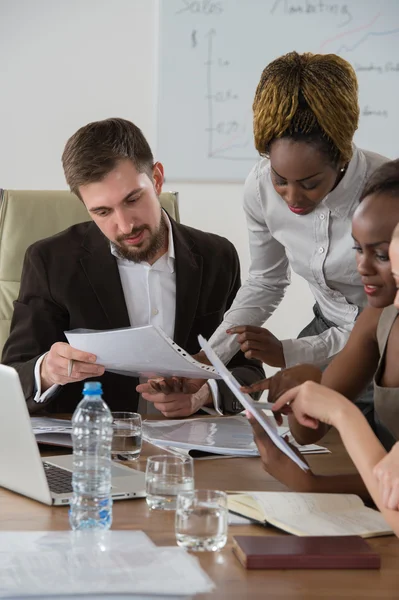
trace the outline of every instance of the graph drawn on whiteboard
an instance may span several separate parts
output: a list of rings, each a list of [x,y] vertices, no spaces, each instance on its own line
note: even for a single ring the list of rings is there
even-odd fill
[[[241,122],[236,113],[234,103],[239,99],[239,93],[232,88],[219,89],[217,85],[217,70],[229,68],[229,60],[217,57],[214,45],[217,34],[216,29],[211,29],[206,33],[207,41],[207,59],[205,63],[206,73],[206,98],[208,107],[208,127],[206,128],[208,140],[208,152],[207,157],[212,160],[216,159],[227,160],[251,161],[252,164],[256,158],[252,141],[252,126],[250,113]]]
[[[399,92],[399,2],[395,0],[381,0],[378,4],[370,0],[324,1],[242,0],[162,0],[160,7],[160,44],[158,118],[158,157],[165,165],[167,178],[178,180],[243,181],[258,157],[253,142],[252,119],[252,102],[263,68],[275,58],[292,50],[339,54],[354,66],[359,80],[360,125],[355,140],[359,146],[394,158],[398,156],[399,121],[395,102]]]

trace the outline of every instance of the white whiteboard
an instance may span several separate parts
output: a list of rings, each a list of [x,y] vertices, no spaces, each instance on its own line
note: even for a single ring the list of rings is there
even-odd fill
[[[243,181],[258,157],[253,143],[252,124],[252,101],[263,68],[273,59],[292,50],[339,54],[354,66],[359,80],[360,124],[354,140],[361,147],[395,158],[399,155],[399,0],[348,0],[344,1],[310,0],[161,0],[158,97],[158,157],[165,165],[167,177],[174,180]]]

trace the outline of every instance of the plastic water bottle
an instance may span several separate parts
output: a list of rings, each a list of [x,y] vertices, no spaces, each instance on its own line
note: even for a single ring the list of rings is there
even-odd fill
[[[102,398],[102,387],[100,382],[85,382],[83,390],[83,398],[77,407],[72,418],[73,464],[72,486],[74,492],[70,505],[69,518],[72,530],[93,529],[109,529],[112,522],[111,467],[112,416],[109,408]]]

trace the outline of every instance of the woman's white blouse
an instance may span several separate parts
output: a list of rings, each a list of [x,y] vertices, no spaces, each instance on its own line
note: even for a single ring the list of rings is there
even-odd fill
[[[263,325],[278,306],[290,281],[290,269],[305,279],[324,316],[337,325],[319,335],[282,341],[285,359],[287,367],[300,363],[325,364],[344,347],[359,311],[367,303],[361,280],[357,270],[351,230],[352,216],[358,205],[360,195],[369,176],[388,158],[354,147],[353,155],[343,178],[336,188],[326,196],[312,213],[302,216],[292,213],[272,185],[269,159],[261,159],[250,172],[245,184],[244,205],[248,227],[251,262],[248,279],[241,287],[231,308],[224,316],[224,321],[215,332],[209,342],[225,363],[240,349],[234,336],[226,335],[226,329],[234,325]]]

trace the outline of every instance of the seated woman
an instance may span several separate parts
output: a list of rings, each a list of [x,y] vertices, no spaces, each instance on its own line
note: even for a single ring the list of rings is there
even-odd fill
[[[391,247],[393,277],[389,260],[388,249],[395,225],[399,222],[399,159],[385,164],[374,173],[363,192],[362,200],[353,217],[352,231],[357,257],[357,264],[368,298],[368,305],[358,319],[346,346],[334,359],[322,375],[314,366],[299,366],[282,372],[269,380],[265,380],[243,390],[251,392],[270,388],[269,400],[273,401],[288,389],[306,380],[313,379],[353,400],[358,396],[371,380],[375,372],[375,426],[377,437],[388,451],[399,437],[399,371],[396,366],[399,347],[399,321],[396,308],[392,305],[399,282],[399,240],[393,240]],[[256,429],[255,436],[265,469],[288,486],[299,491],[346,492],[367,496],[367,492],[360,476],[338,475],[334,477],[322,477],[303,471],[277,449],[270,440]],[[289,417],[291,431],[297,440],[304,444],[319,440],[328,429],[322,418],[316,428],[303,427],[292,412]],[[286,395],[278,401],[277,408],[286,403]]]

